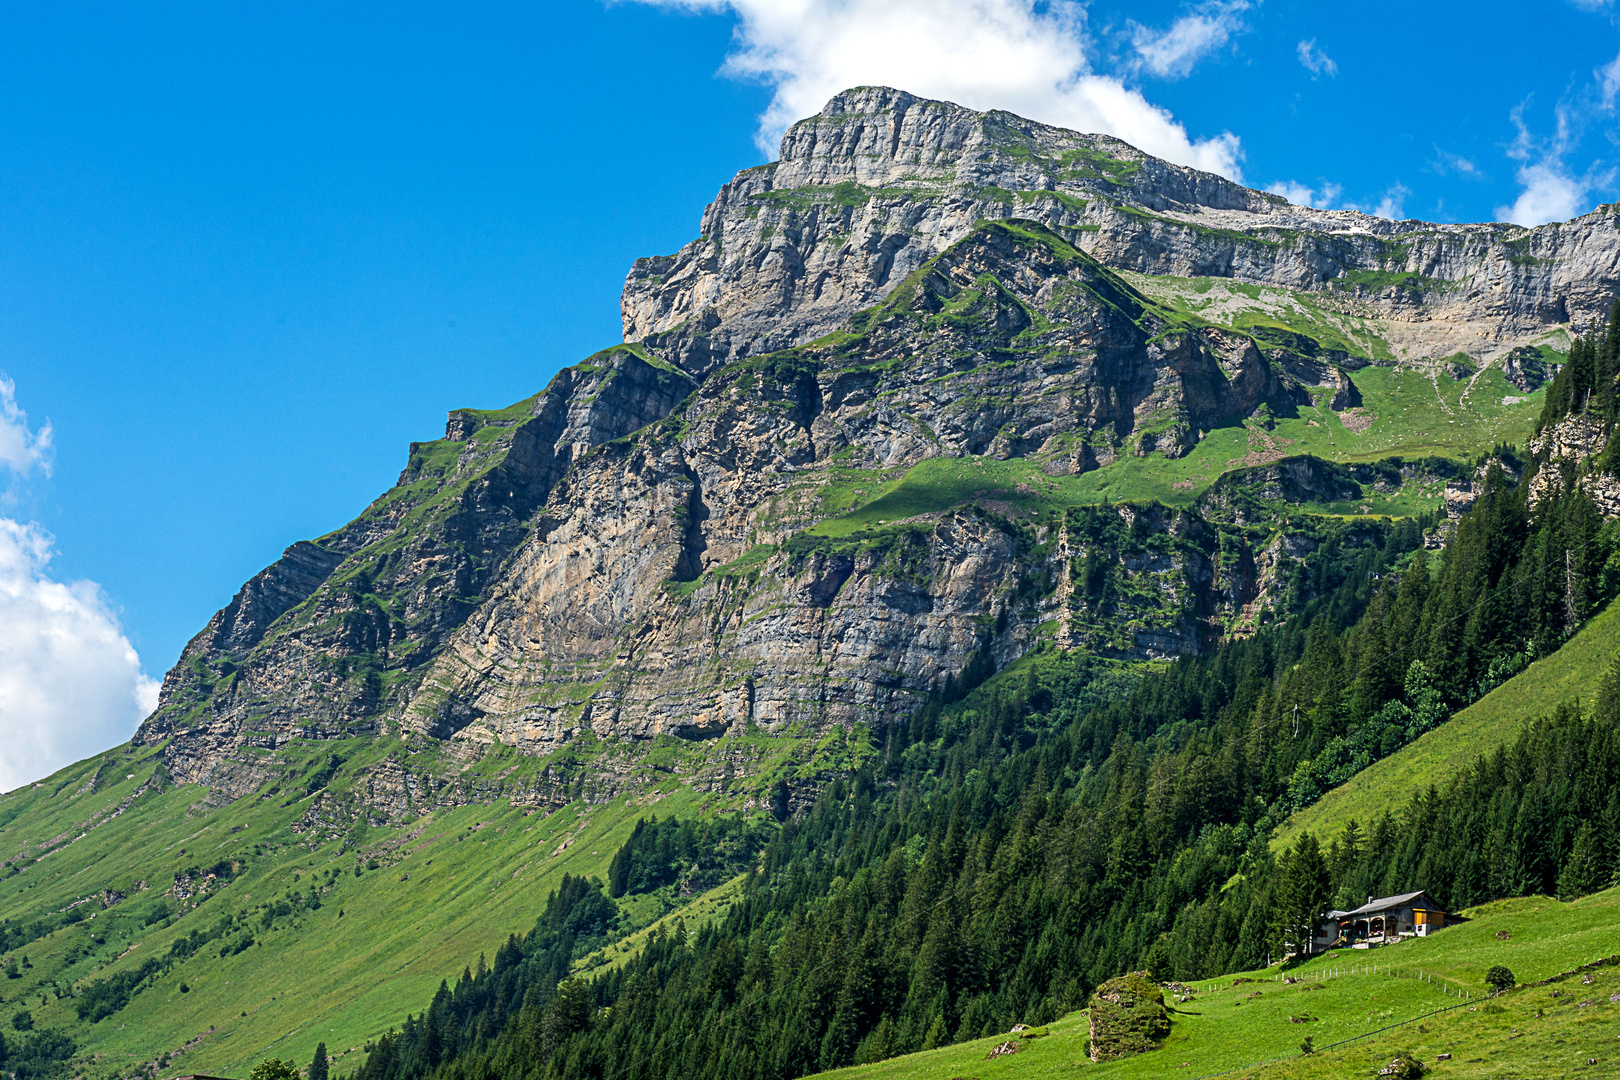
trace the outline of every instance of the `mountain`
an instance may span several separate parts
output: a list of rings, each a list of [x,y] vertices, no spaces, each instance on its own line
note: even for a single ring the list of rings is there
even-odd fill
[[[704,214],[700,238],[672,256],[637,261],[623,291],[625,340],[561,371],[543,391],[504,410],[454,410],[441,440],[414,444],[398,483],[342,529],[296,545],[244,586],[188,645],[134,740],[0,799],[2,994],[29,1014],[2,1066],[23,1075],[238,1071],[269,1054],[372,1049],[339,1062],[373,1080],[540,1068],[589,1077],[645,1060],[648,1031],[704,1030],[687,1071],[790,1076],[957,1041],[1077,1007],[1100,980],[1146,963],[1186,979],[1263,963],[1288,858],[1267,845],[1287,817],[1550,656],[1620,591],[1620,482],[1611,446],[1620,355],[1613,208],[1559,226],[1439,225],[1309,209],[1141,154],[1123,142],[862,87],[789,130],[780,161],[739,173]],[[1385,848],[1334,856],[1333,890],[1420,872],[1457,905],[1540,888],[1590,892],[1611,867],[1576,831],[1609,807],[1586,789],[1543,814],[1545,848],[1492,820],[1492,866],[1478,871],[1395,844],[1406,818],[1381,817]],[[1556,720],[1557,746],[1598,746],[1608,706]],[[1447,791],[1449,814],[1476,814],[1475,789]],[[1511,750],[1539,768],[1550,738]],[[823,955],[861,958],[834,979]]]
[[[398,484],[342,530],[294,547],[241,591],[187,647],[135,742],[163,749],[172,775],[232,799],[270,777],[258,747],[360,733],[451,744],[463,761],[497,741],[538,757],[576,750],[599,762],[664,735],[700,739],[890,724],[982,651],[1004,664],[1048,637],[1134,659],[1180,655],[1255,617],[1269,593],[1267,543],[1240,536],[1231,573],[1210,557],[1220,511],[1193,499],[1236,466],[1275,465],[1291,453],[1352,461],[1402,460],[1326,482],[1319,466],[1295,498],[1410,513],[1474,479],[1456,460],[1530,435],[1539,385],[1575,330],[1607,314],[1617,239],[1608,209],[1556,227],[1434,225],[1299,208],[1225,180],[1153,159],[1117,141],[871,87],[842,94],[786,135],[780,161],[739,173],[704,214],[701,237],[674,256],[637,262],[622,300],[627,341],[563,371],[543,393],[500,412],[454,411],[442,440],[414,445]],[[1151,528],[1178,538],[1168,562],[1149,571],[1165,600],[1109,612],[1104,632],[1074,625],[1073,541],[1059,522],[1068,507],[1148,496],[1183,508]],[[529,797],[559,802],[578,778],[602,798],[626,784],[617,764],[569,772],[562,762]],[[750,772],[747,752],[727,747],[724,771]]]

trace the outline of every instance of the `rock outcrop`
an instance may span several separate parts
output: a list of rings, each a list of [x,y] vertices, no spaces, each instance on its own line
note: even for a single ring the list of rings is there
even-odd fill
[[[1538,505],[1560,492],[1575,487],[1586,494],[1605,518],[1620,517],[1620,477],[1593,467],[1609,443],[1610,433],[1596,417],[1583,413],[1566,416],[1550,424],[1530,441],[1529,447],[1535,466],[1529,478],[1529,495],[1532,505]],[[1451,505],[1451,491],[1447,489],[1448,505]]]
[[[1133,973],[1108,980],[1097,988],[1088,1005],[1089,1055],[1094,1062],[1115,1060],[1158,1048],[1170,1032],[1170,1022],[1161,989],[1143,975]]]
[[[1474,365],[1510,356],[1520,379],[1538,376],[1523,345],[1607,309],[1616,233],[1606,210],[1560,227],[1438,226],[1298,208],[1222,179],[1155,160],[1121,143],[880,89],[851,90],[787,133],[781,161],[739,174],[704,215],[703,237],[674,256],[637,262],[622,300],[627,341],[562,371],[543,392],[506,410],[452,412],[443,439],[414,445],[399,482],[348,526],[292,549],[248,583],[187,647],[136,741],[165,742],[170,774],[234,798],[267,780],[267,752],[290,740],[385,735],[410,748],[445,747],[434,769],[393,756],[376,773],[371,802],[383,813],[471,792],[445,778],[497,742],[558,761],[558,784],[521,793],[538,805],[580,785],[578,755],[762,733],[824,734],[892,723],[978,656],[1004,664],[1034,647],[1079,648],[1127,660],[1176,656],[1254,625],[1293,593],[1294,565],[1343,546],[1378,541],[1366,524],[1300,526],[1265,509],[1269,503],[1352,499],[1382,474],[1270,453],[1187,511],[1128,501],[1104,507],[1065,483],[1126,456],[1182,457],[1210,430],[1318,408],[1353,411],[1361,401],[1352,373],[1371,363],[1449,356],[1464,341]],[[1286,287],[1339,329],[1215,317],[1256,290]],[[619,773],[605,765],[590,776],[594,791],[611,795]]]

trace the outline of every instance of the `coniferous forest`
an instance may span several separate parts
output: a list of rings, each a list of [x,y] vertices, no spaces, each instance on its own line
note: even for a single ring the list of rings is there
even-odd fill
[[[1413,740],[1560,644],[1620,591],[1620,545],[1567,463],[1545,466],[1503,448],[1486,464],[1480,496],[1437,551],[1426,546],[1423,519],[1334,534],[1304,569],[1286,619],[1140,677],[1127,693],[1100,695],[1096,660],[1049,650],[974,688],[989,665],[926,702],[856,774],[831,782],[811,808],[769,828],[722,822],[646,822],[614,860],[610,882],[572,878],[550,897],[533,930],[443,985],[422,1013],[372,1047],[357,1080],[540,1078],[789,1078],[1051,1020],[1082,1005],[1098,982],[1141,967],[1162,979],[1194,979],[1268,964],[1324,906],[1356,906],[1367,895],[1423,888],[1449,910],[1527,892],[1574,896],[1606,887],[1615,879],[1620,808],[1620,664],[1610,671],[1591,713],[1569,704],[1443,786],[1413,793],[1409,803],[1331,837],[1306,836],[1274,858],[1270,834],[1286,815]],[[689,866],[708,879],[747,866],[742,893],[726,917],[693,933],[660,934],[618,966],[571,978],[572,963],[612,941],[615,897],[666,885]],[[1549,391],[1543,427],[1580,414],[1608,433],[1614,422],[1620,318],[1577,345]],[[1529,477],[1539,466],[1564,470],[1532,505]]]

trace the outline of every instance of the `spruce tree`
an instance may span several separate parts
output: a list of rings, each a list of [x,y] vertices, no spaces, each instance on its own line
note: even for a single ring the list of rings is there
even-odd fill
[[[1281,877],[1276,908],[1280,943],[1293,951],[1296,957],[1304,958],[1312,955],[1312,939],[1326,910],[1331,893],[1331,876],[1317,839],[1312,833],[1304,833],[1280,864]]]
[[[1577,833],[1572,851],[1558,877],[1557,895],[1560,900],[1571,900],[1598,890],[1606,884],[1607,877],[1602,838],[1590,819],[1582,823]]]
[[[308,1069],[307,1080],[328,1080],[329,1064],[326,1047],[324,1041],[318,1044],[313,1058]]]

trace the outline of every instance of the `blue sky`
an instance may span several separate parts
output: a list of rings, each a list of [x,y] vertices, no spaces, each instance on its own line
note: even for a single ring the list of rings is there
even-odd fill
[[[394,480],[411,441],[438,437],[450,407],[499,407],[537,391],[558,368],[619,339],[617,294],[633,257],[672,251],[693,236],[703,205],[735,171],[763,161],[781,127],[845,85],[872,81],[1115,134],[1167,156],[1221,170],[1302,201],[1441,220],[1565,218],[1616,197],[1620,33],[1609,4],[1216,3],[1036,4],[1015,0],[630,0],[468,4],[10,5],[0,11],[0,611],[0,746],[0,789],[127,736],[158,679],[193,632],[287,544],[340,526]]]

